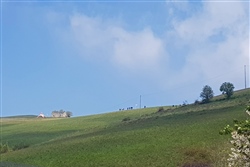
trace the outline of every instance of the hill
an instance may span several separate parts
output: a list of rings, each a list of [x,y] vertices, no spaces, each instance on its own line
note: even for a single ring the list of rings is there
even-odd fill
[[[3,117],[2,118],[6,119],[7,118],[34,118],[38,116],[36,115],[18,115],[16,116],[11,116]],[[1,118],[1,117],[0,117],[0,118]]]
[[[79,166],[110,166],[166,166],[170,167],[183,166],[225,166],[230,146],[229,141],[231,136],[223,136],[219,135],[219,131],[227,124],[232,124],[232,119],[237,119],[241,120],[247,118],[244,110],[250,99],[250,89],[235,92],[231,99],[227,100],[222,96],[218,96],[211,102],[207,104],[192,104],[184,106],[169,106],[158,112],[159,107],[116,112],[83,117],[67,118],[52,118],[40,119],[36,118],[18,119],[15,118],[1,119],[1,138],[4,145],[6,142],[11,149],[16,151],[10,151],[1,155],[1,164],[6,166],[6,164],[18,164],[35,166],[40,167],[56,167],[60,166],[64,167]]]

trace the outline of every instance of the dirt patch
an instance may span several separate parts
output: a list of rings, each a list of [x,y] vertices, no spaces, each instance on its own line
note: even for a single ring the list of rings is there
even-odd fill
[[[213,167],[211,165],[203,163],[187,163],[183,165],[181,166],[183,167]]]
[[[211,161],[212,157],[210,152],[205,149],[197,148],[188,148],[190,149],[185,149],[183,152],[185,159],[182,164],[184,164],[180,166],[183,167],[214,167],[211,165]]]

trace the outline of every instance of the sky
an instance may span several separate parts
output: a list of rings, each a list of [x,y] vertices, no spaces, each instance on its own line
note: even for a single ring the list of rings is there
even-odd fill
[[[137,0],[131,1],[126,0],[120,1],[111,0],[107,1],[52,1],[25,1],[1,0],[1,116],[26,115],[37,115],[41,112],[50,117],[52,111],[61,109],[72,112],[74,116],[82,116],[110,112],[129,107],[137,108],[145,106],[149,107],[167,105],[177,105],[185,103],[192,103],[196,100],[200,100],[200,93],[205,85],[211,86],[215,95],[221,94],[219,88],[223,82],[232,82],[237,90],[245,88],[244,65],[247,70],[247,87],[249,87],[249,33],[249,1],[228,1],[223,0],[191,1],[141,1]]]

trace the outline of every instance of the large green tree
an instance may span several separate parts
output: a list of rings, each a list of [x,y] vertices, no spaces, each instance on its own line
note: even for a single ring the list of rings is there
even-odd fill
[[[202,97],[202,102],[205,103],[207,103],[213,98],[214,94],[212,88],[210,86],[206,85],[207,86],[204,86],[200,95],[201,99]]]
[[[221,85],[220,90],[222,93],[223,94],[225,95],[227,99],[228,99],[232,96],[234,91],[233,92],[234,88],[234,85],[232,83],[228,82],[225,82]]]

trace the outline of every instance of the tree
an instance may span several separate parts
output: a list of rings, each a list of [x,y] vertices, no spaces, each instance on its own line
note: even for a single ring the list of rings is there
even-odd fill
[[[62,110],[56,111],[52,111],[52,117],[70,117],[74,114],[73,113],[69,111],[65,111],[61,109]]]
[[[223,94],[225,95],[228,100],[233,94],[234,86],[232,83],[228,82],[225,82],[221,85],[220,90],[222,93]]]
[[[67,116],[68,117],[69,117],[73,116],[72,112],[68,111],[66,112]]]
[[[203,103],[207,103],[211,100],[209,99],[212,99],[214,94],[212,88],[210,86],[206,85],[207,86],[204,86],[202,91],[200,95],[201,99],[202,97],[202,101]]]

